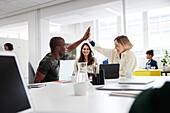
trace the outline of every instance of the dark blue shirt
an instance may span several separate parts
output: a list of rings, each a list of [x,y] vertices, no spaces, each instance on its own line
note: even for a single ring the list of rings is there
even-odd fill
[[[146,68],[147,70],[147,65],[150,65],[152,68],[154,65],[155,69],[158,69],[157,61],[156,61],[152,59],[149,63],[149,60],[146,64],[145,70]]]
[[[95,42],[93,41],[91,41],[90,44],[94,47],[95,46]]]

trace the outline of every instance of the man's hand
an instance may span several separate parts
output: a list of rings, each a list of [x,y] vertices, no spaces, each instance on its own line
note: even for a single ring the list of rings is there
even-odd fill
[[[91,33],[90,34],[91,27],[89,27],[83,37],[83,40],[86,40],[90,37]]]
[[[90,33],[90,27],[89,27],[83,37],[84,38],[82,38],[79,40],[68,46],[67,49],[66,53],[68,53],[73,50],[80,44],[85,40],[87,40],[89,38],[91,34]]]

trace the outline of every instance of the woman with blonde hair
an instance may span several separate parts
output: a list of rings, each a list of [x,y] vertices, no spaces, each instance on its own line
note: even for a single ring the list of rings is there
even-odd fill
[[[102,54],[108,58],[108,63],[110,64],[119,63],[120,65],[119,72],[119,76],[123,77],[126,76],[126,72],[133,72],[137,64],[137,61],[135,55],[132,51],[130,51],[133,46],[131,42],[129,40],[127,36],[123,35],[122,35],[120,36],[119,36],[114,39],[114,43],[115,47],[114,49],[107,49],[102,47],[97,44],[92,40],[89,37],[88,39],[90,43],[94,48],[94,49]]]

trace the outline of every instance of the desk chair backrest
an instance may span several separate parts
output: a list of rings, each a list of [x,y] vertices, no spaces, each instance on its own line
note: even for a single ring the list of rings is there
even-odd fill
[[[28,62],[29,74],[29,82],[28,80],[29,84],[35,83],[34,82],[35,72],[32,66],[31,62]]]

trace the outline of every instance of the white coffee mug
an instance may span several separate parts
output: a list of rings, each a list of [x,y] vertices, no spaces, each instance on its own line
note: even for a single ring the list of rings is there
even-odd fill
[[[79,83],[75,83],[73,84],[74,90],[75,97],[76,96],[85,96],[87,91],[87,83],[85,82],[81,82]]]
[[[126,72],[126,78],[133,78],[134,74],[133,76],[133,72]]]

